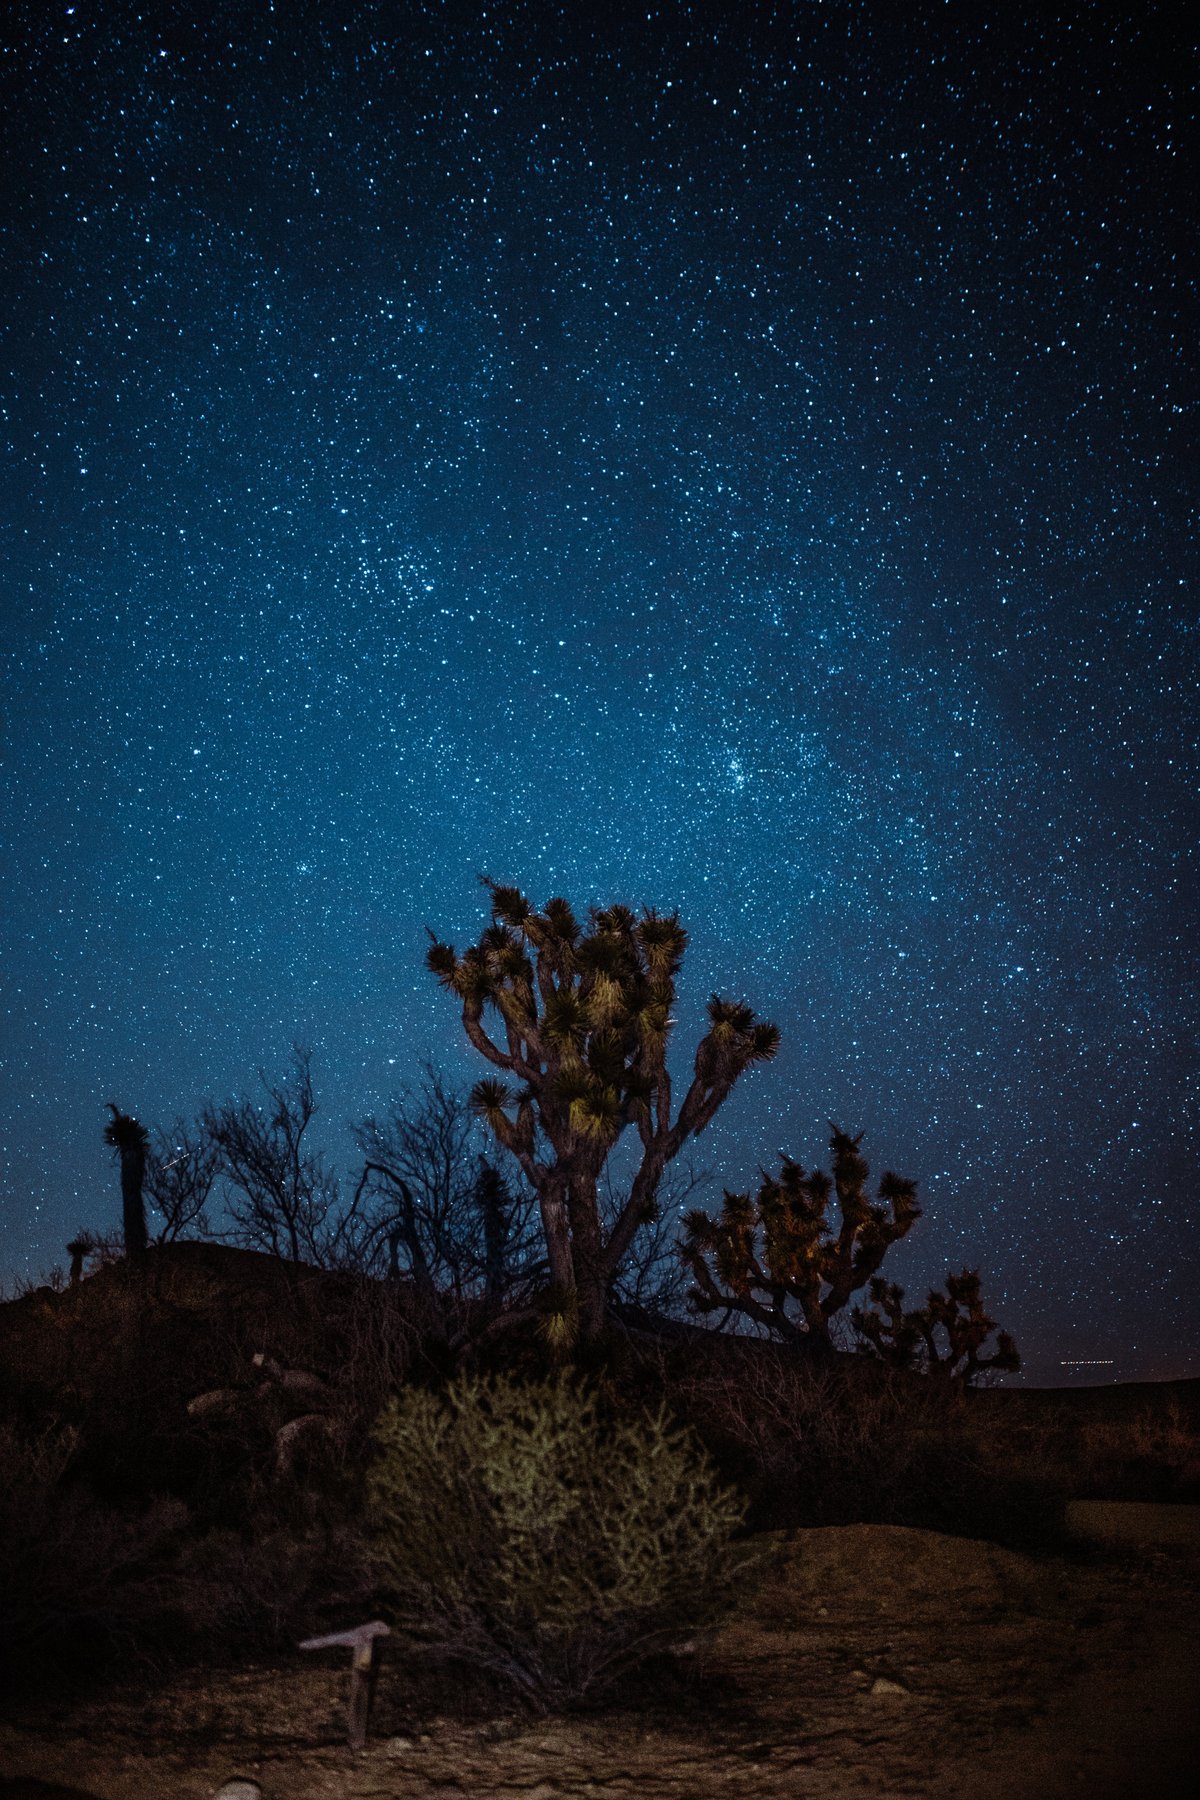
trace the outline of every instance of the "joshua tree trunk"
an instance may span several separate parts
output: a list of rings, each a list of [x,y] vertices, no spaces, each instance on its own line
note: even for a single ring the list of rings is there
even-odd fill
[[[482,1159],[475,1185],[474,1196],[482,1218],[485,1255],[485,1298],[490,1305],[500,1300],[504,1288],[506,1239],[508,1224],[507,1196],[499,1171],[490,1163]]]
[[[147,1130],[134,1118],[121,1112],[112,1102],[108,1105],[113,1116],[104,1133],[105,1142],[117,1151],[120,1159],[124,1244],[126,1256],[132,1260],[141,1259],[147,1248],[147,1231],[143,1196],[148,1138]]]
[[[598,1340],[604,1330],[611,1276],[604,1260],[604,1249],[599,1219],[597,1181],[588,1175],[575,1178],[569,1189],[569,1217],[572,1248],[573,1274],[576,1288],[581,1342],[587,1343]]]

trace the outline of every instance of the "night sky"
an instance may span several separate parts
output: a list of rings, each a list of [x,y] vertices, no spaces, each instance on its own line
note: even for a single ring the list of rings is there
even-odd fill
[[[1196,1152],[1196,615],[1188,493],[1195,429],[1185,143],[1194,116],[1192,47],[1172,10],[1074,3],[697,5],[243,4],[191,8],[38,1],[5,9],[2,316],[4,756],[2,1165],[6,1280],[37,1277],[78,1227],[116,1228],[118,1183],[100,1139],[108,1099],[157,1124],[284,1072],[293,1040],[310,1045],[329,1152],[350,1171],[346,1123],[382,1106],[424,1058],[474,1079],[453,1006],[424,969],[425,923],[463,947],[485,922],[480,870],[546,898],[678,907],[690,932],[675,1057],[686,1066],[710,990],[745,998],[784,1032],[778,1060],[749,1073],[696,1152],[720,1183],[745,1189],[780,1150],[823,1161],[830,1119],[859,1132],[872,1165],[917,1177],[926,1215],[886,1265],[916,1299],[950,1267],[980,1266],[988,1306],[1017,1337],[1033,1382],[1200,1374]]]

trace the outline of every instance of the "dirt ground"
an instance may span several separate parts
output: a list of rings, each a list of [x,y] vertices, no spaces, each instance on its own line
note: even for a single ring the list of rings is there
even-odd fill
[[[1196,1623],[1200,1584],[1200,1507],[1077,1503],[1071,1521],[1088,1547],[1075,1556],[1027,1557],[990,1545],[895,1527],[851,1526],[795,1533],[753,1605],[672,1670],[658,1669],[617,1712],[534,1723],[423,1718],[407,1710],[399,1668],[383,1666],[369,1748],[353,1757],[342,1744],[346,1676],[334,1655],[325,1664],[191,1676],[157,1692],[130,1690],[57,1711],[49,1706],[0,1727],[0,1796],[7,1800],[206,1800],[235,1775],[259,1782],[264,1800],[447,1800],[458,1795],[500,1800],[678,1800],[752,1792],[756,1799],[920,1796],[924,1800],[1171,1799],[1200,1793],[1200,1678]]]

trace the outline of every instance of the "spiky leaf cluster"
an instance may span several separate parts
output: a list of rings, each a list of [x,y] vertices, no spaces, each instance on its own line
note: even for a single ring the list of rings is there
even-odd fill
[[[543,1123],[573,1137],[609,1148],[626,1125],[648,1118],[673,1021],[676,980],[688,938],[677,917],[648,910],[638,917],[622,905],[593,910],[584,928],[564,899],[552,899],[539,914],[517,889],[489,882],[493,920],[478,942],[459,955],[448,945],[435,941],[428,952],[429,968],[462,1001],[468,1030],[499,1024],[492,1059],[520,1075],[533,1090],[526,1096],[494,1081],[480,1083],[474,1094],[479,1111],[509,1150],[531,1149],[532,1114],[521,1115],[522,1102],[536,1100]],[[749,1011],[714,999],[709,1010],[715,1027],[706,1040],[705,1065],[712,1082],[737,1074],[750,1060],[773,1053],[774,1038]]]
[[[1008,1332],[1000,1331],[983,1307],[979,1272],[966,1270],[946,1277],[945,1291],[931,1290],[924,1308],[903,1309],[903,1289],[876,1277],[869,1285],[870,1307],[854,1310],[853,1319],[863,1348],[895,1367],[922,1368],[937,1380],[967,1386],[988,1372],[1014,1372],[1021,1366],[1016,1344]],[[997,1334],[993,1348],[985,1354],[985,1346],[993,1331]]]
[[[719,1216],[694,1211],[687,1216],[681,1253],[696,1279],[691,1302],[703,1314],[723,1309],[749,1317],[785,1340],[829,1343],[829,1322],[874,1275],[891,1245],[906,1234],[919,1215],[915,1182],[888,1172],[881,1177],[874,1200],[868,1193],[869,1168],[859,1149],[860,1140],[831,1125],[832,1178],[821,1170],[806,1172],[798,1162],[784,1156],[778,1177],[764,1173],[757,1195],[726,1192]],[[830,1204],[836,1195],[840,1215],[836,1226],[830,1218]]]
[[[110,1122],[105,1126],[103,1135],[105,1144],[114,1149],[123,1157],[144,1157],[149,1143],[149,1132],[137,1119],[121,1111],[115,1104],[110,1102],[109,1109],[112,1115]]]

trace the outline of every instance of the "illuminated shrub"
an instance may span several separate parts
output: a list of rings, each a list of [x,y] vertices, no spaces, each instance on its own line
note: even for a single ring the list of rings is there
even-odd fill
[[[739,1496],[720,1486],[702,1450],[663,1413],[610,1415],[597,1396],[564,1376],[522,1385],[508,1379],[459,1378],[442,1397],[412,1390],[389,1404],[376,1430],[379,1454],[368,1483],[375,1559],[401,1636],[444,1659],[488,1671],[534,1708],[547,1709],[603,1687],[632,1666],[713,1618],[728,1599],[740,1566],[730,1543],[745,1511]]]

